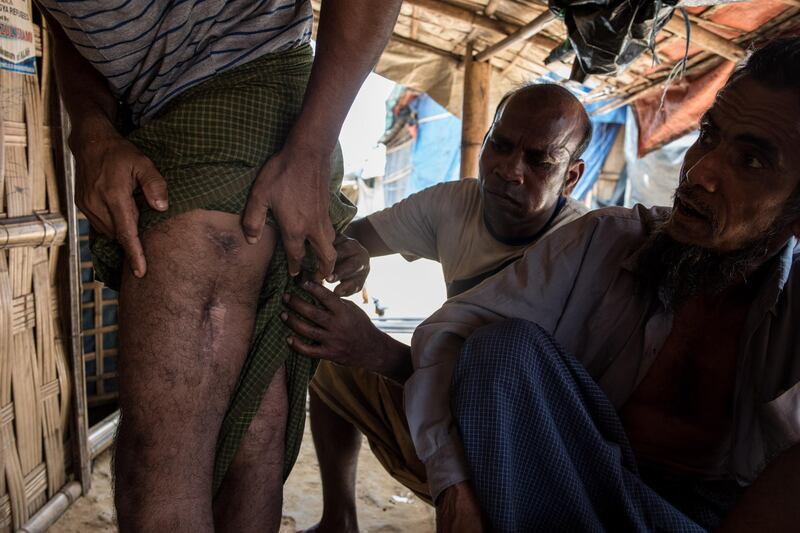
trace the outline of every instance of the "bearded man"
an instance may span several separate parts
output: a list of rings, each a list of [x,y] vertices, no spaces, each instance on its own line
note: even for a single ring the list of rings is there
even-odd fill
[[[417,329],[412,341],[413,374],[405,383],[405,407],[411,433],[437,505],[440,531],[699,531],[795,531],[800,518],[800,342],[800,107],[800,37],[775,41],[755,52],[731,77],[703,119],[700,137],[686,155],[672,209],[615,208],[593,212],[541,240],[520,260],[472,290],[452,299]]]

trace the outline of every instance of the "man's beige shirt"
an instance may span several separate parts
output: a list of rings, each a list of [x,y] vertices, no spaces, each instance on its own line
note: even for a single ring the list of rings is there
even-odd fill
[[[410,260],[425,258],[440,262],[448,289],[454,281],[466,280],[490,271],[507,262],[521,256],[529,244],[514,246],[501,243],[490,234],[484,221],[480,185],[477,179],[465,179],[460,181],[446,182],[430,187],[412,195],[391,207],[367,217],[374,229],[389,248]],[[545,235],[578,218],[588,211],[587,207],[568,197],[566,202],[544,233]]]

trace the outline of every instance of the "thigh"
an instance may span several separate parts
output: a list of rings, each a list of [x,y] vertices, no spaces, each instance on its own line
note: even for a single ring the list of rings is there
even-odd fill
[[[254,320],[257,298],[275,243],[274,232],[267,230],[258,245],[247,245],[241,230],[238,216],[212,211],[192,211],[163,222],[144,233],[142,240],[148,265],[147,275],[139,280],[125,270],[120,299],[120,403],[123,415],[119,446],[134,446],[142,467],[158,473],[160,479],[192,479],[195,489],[209,491],[216,439],[234,385],[248,350]]]

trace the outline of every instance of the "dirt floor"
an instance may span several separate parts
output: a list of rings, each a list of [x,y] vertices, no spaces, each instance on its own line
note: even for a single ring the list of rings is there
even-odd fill
[[[360,457],[357,486],[359,526],[362,532],[395,532],[428,533],[434,531],[434,514],[432,508],[417,499],[406,489],[387,474],[371,453],[365,440]],[[322,507],[321,490],[317,463],[310,434],[306,424],[306,432],[298,461],[285,487],[283,519],[280,533],[291,533],[314,524],[320,516]],[[113,511],[110,471],[110,453],[106,452],[95,462],[91,492],[72,506],[67,512],[49,531],[53,533],[117,533]]]

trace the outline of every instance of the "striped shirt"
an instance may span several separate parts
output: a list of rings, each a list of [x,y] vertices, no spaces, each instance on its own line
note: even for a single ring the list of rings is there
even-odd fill
[[[40,0],[41,4],[56,18],[78,50],[108,81],[115,96],[130,107],[134,122],[141,123],[151,117],[170,100],[188,88],[224,71],[268,53],[280,52],[307,43],[311,37],[313,14],[310,0]]]

